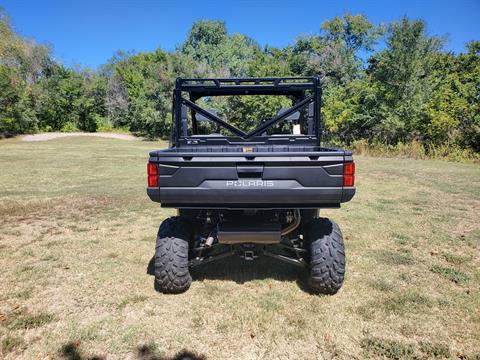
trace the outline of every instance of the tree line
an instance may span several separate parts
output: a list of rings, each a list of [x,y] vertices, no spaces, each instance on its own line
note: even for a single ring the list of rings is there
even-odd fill
[[[345,14],[322,23],[318,34],[298,37],[293,44],[282,48],[262,46],[246,35],[228,33],[225,22],[214,20],[201,20],[193,24],[184,42],[171,52],[158,49],[152,52],[131,53],[119,51],[97,70],[67,67],[54,59],[51,48],[16,33],[5,11],[0,11],[0,135],[6,136],[43,131],[106,131],[119,128],[152,138],[167,138],[171,127],[171,97],[176,77],[309,76],[319,74],[323,79],[323,103],[324,139],[347,145],[359,140],[389,145],[416,141],[427,149],[440,146],[480,152],[480,40],[467,43],[465,52],[458,54],[444,50],[445,38],[427,34],[425,21],[404,17],[390,24],[375,25],[362,15]],[[221,105],[226,115],[242,111],[245,115],[236,120],[236,124],[256,120],[257,114],[277,111],[275,102],[260,105],[253,99],[237,97]]]

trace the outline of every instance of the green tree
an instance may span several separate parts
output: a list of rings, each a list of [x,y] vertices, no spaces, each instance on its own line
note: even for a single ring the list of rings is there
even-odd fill
[[[195,61],[206,63],[208,66],[217,67],[223,63],[224,54],[222,53],[221,49],[228,39],[226,27],[224,21],[212,20],[200,20],[193,24],[185,42],[182,47],[183,54],[184,53],[192,56]]]
[[[362,65],[362,59],[359,52],[366,53],[372,51],[377,39],[383,32],[383,26],[374,26],[364,15],[351,15],[347,13],[342,17],[336,17],[332,20],[323,22],[321,26],[321,30],[319,35],[299,37],[291,49],[290,63],[293,71],[298,74],[328,76],[327,83],[332,81],[336,84],[344,85],[358,76],[358,72]]]
[[[36,46],[33,42],[26,42],[13,31],[10,20],[4,10],[0,9],[0,136],[5,135],[14,135],[20,133],[34,132],[38,130],[35,109],[37,92],[36,83],[41,72],[41,66],[49,50],[46,48]]]
[[[197,72],[205,74],[209,76],[224,76],[222,77],[234,76],[238,77],[247,75],[248,71],[247,63],[251,59],[253,59],[260,50],[255,41],[245,35],[237,34],[229,36],[224,22],[216,20],[201,20],[194,23],[186,39],[181,48],[181,53],[192,58],[196,63]]]
[[[254,40],[243,34],[229,34],[224,22],[217,20],[201,20],[193,24],[184,43],[176,51],[166,52],[159,49],[152,52],[136,53],[119,51],[104,65],[97,70],[67,68],[53,59],[51,48],[18,35],[5,11],[0,8],[0,135],[12,135],[37,131],[68,130],[98,131],[121,127],[148,137],[167,137],[171,127],[171,99],[176,77],[253,77],[321,75],[323,83],[323,110],[324,140],[349,143],[359,139],[390,144],[415,140],[422,142],[427,150],[432,146],[451,147],[480,151],[480,41],[470,42],[465,53],[455,54],[441,50],[444,38],[428,35],[424,21],[403,18],[386,26],[377,26],[361,15],[345,14],[323,22],[317,35],[299,37],[293,45],[282,48],[260,47]],[[277,97],[249,97],[229,96],[199,100],[202,106],[215,108],[220,115],[240,128],[251,129],[263,120],[275,116],[280,108],[290,106],[292,99]],[[375,45],[380,38],[386,40],[383,49],[374,53]],[[366,62],[366,56],[373,52]]]
[[[435,77],[440,83],[427,104],[428,122],[426,128],[426,134],[430,142],[436,145],[446,144],[456,145],[476,151],[480,151],[480,42],[476,41],[467,44],[467,52],[456,56],[451,53],[439,55],[438,66],[435,73]]]
[[[31,133],[37,131],[37,120],[35,114],[32,109],[29,102],[29,95],[26,84],[20,79],[14,70],[0,63],[0,135],[10,136],[20,133]]]
[[[51,64],[49,71],[49,76],[41,80],[40,84],[42,89],[38,114],[41,130],[52,130],[73,129],[78,127],[79,117],[79,106],[78,102],[81,96],[81,90],[83,83],[83,79],[71,69],[67,69],[57,64]]]
[[[433,75],[437,62],[437,55],[442,48],[444,40],[438,37],[426,35],[425,24],[422,20],[411,20],[404,18],[389,27],[386,49],[376,54],[370,58],[367,73],[370,78],[371,85],[377,92],[376,98],[378,99],[376,107],[371,109],[370,113],[376,120],[373,126],[373,131],[377,140],[395,144],[399,141],[424,140],[425,128],[427,120],[427,105],[437,84],[436,80]]]

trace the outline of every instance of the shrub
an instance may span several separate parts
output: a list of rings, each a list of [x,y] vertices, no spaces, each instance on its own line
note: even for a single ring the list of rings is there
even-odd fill
[[[66,122],[61,129],[61,132],[66,132],[64,133],[73,132],[78,132],[79,130],[76,125],[72,122]]]

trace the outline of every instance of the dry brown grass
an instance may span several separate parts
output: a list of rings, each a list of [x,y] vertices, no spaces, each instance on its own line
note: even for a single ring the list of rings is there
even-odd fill
[[[155,232],[161,220],[173,214],[173,210],[162,210],[146,198],[144,173],[148,151],[164,144],[100,139],[72,138],[40,143],[29,143],[8,140],[0,142],[0,248],[1,258],[0,319],[1,357],[8,359],[60,358],[73,359],[101,358],[170,359],[204,358],[209,359],[254,359],[471,358],[480,357],[480,224],[480,168],[476,165],[414,160],[358,157],[358,195],[341,209],[323,212],[340,224],[346,239],[348,268],[345,285],[337,295],[329,297],[313,296],[306,291],[304,271],[267,258],[248,263],[231,258],[195,270],[193,285],[186,294],[169,296],[156,293],[147,268],[153,254]]]

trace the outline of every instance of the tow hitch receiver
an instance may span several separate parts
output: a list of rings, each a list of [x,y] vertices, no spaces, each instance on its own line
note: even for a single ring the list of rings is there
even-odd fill
[[[247,244],[241,244],[240,247],[242,251],[243,249],[243,253],[239,251],[239,254],[244,260],[251,261],[257,258],[258,256],[255,251],[257,245],[253,244]]]
[[[255,256],[255,252],[251,250],[249,250],[244,252],[244,259],[248,261],[254,260],[257,256]]]

